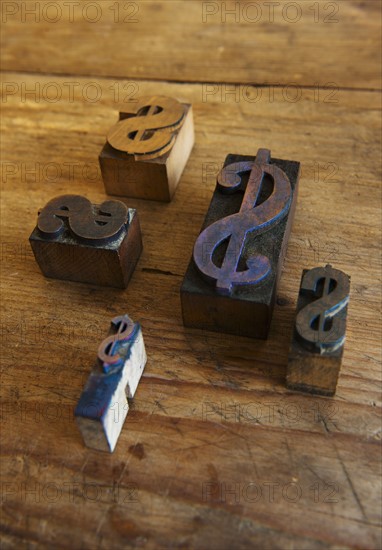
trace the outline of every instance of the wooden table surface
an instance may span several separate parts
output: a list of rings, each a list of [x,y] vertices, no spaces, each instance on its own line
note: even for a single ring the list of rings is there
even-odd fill
[[[380,294],[380,3],[376,0],[301,1],[271,6],[264,2],[139,1],[45,2],[2,2],[2,311],[2,504],[1,519],[3,548],[83,548],[310,549],[380,548]],[[46,279],[41,275],[28,242],[39,209],[52,197],[66,193],[84,194],[95,203],[106,199],[96,159],[119,108],[127,100],[153,93],[169,95],[194,104],[196,144],[171,204],[125,199],[126,204],[139,210],[145,248],[127,291]],[[216,174],[227,153],[254,154],[260,146],[270,148],[274,157],[301,161],[302,169],[297,209],[269,338],[266,342],[183,328],[178,290],[214,188]],[[329,263],[352,276],[346,347],[336,397],[329,399],[294,393],[285,389],[286,361],[301,270]],[[111,318],[125,311],[142,324],[149,359],[114,455],[85,449],[72,414]]]

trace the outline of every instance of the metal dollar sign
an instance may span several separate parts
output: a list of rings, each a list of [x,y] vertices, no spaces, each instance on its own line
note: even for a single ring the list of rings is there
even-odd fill
[[[302,293],[314,294],[318,299],[301,309],[296,318],[296,331],[301,339],[315,348],[322,354],[326,352],[333,352],[344,344],[345,339],[346,319],[341,313],[348,303],[350,286],[349,278],[346,274],[327,265],[326,267],[320,267],[309,270],[303,278],[300,291]]]
[[[128,212],[127,208],[122,202],[113,200],[109,201],[105,201],[98,207],[98,212],[94,211],[93,206],[89,200],[84,197],[77,195],[64,195],[55,198],[48,202],[39,214],[38,221],[38,229],[43,233],[45,238],[53,239],[59,236],[65,229],[64,219],[68,219],[69,226],[72,232],[81,239],[94,243],[116,237],[127,221]]]
[[[107,136],[107,140],[111,146],[120,151],[136,155],[144,159],[154,158],[165,153],[170,150],[173,145],[175,138],[174,132],[182,125],[185,113],[184,108],[176,99],[163,96],[153,96],[151,97],[142,98],[129,110],[136,115],[121,120],[111,128]]]
[[[124,356],[119,353],[123,347],[126,351],[126,347],[131,343],[135,333],[135,329],[138,325],[131,320],[128,315],[121,315],[112,319],[111,323],[116,332],[115,334],[111,335],[104,340],[99,347],[98,352],[98,358],[102,364],[103,369],[105,373],[109,373],[111,371],[117,369],[123,365],[124,360]]]
[[[231,164],[222,169],[218,177],[218,189],[223,193],[228,194],[239,190],[242,183],[240,174],[250,172],[249,178],[239,212],[221,219],[207,227],[199,236],[194,246],[193,257],[198,270],[209,280],[216,283],[217,290],[223,294],[230,294],[237,285],[253,285],[259,283],[270,273],[271,267],[269,259],[261,254],[246,259],[247,270],[241,271],[237,270],[243,253],[248,233],[259,234],[269,229],[283,218],[288,212],[291,200],[291,185],[287,176],[279,167],[270,164],[270,151],[266,149],[259,149],[255,161],[242,162]],[[257,205],[264,177],[267,173],[273,180],[273,191],[267,200]],[[213,256],[218,247],[227,239],[228,244],[221,267],[213,262]]]

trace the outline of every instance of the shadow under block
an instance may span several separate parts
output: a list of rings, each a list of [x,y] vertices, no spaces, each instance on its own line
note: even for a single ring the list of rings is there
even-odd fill
[[[57,211],[51,216],[62,221],[62,230],[54,235],[48,235],[40,230],[39,225],[35,227],[29,239],[36,260],[42,272],[46,277],[119,288],[126,288],[138,261],[142,250],[142,238],[137,210],[128,208],[119,201],[107,201],[100,206],[88,202],[94,216],[97,217],[105,204],[119,205],[122,213],[120,228],[115,235],[109,235],[105,238],[92,238],[84,239],[77,235],[70,225],[71,219],[60,216],[65,212]],[[107,227],[108,220],[113,218],[105,215],[105,226],[100,226],[96,229]],[[41,217],[42,210],[38,219],[38,225]],[[86,215],[84,211],[78,215]],[[89,236],[93,232],[91,228]]]
[[[171,149],[162,155],[147,160],[141,159],[137,156],[116,149],[106,142],[99,156],[100,167],[106,193],[112,195],[123,196],[168,202],[171,201],[194,145],[194,127],[192,106],[188,104],[182,104],[185,110],[184,120],[181,127],[174,131],[175,140]],[[129,113],[120,113],[120,121],[136,115]]]
[[[325,268],[315,268],[311,270],[303,270],[296,311],[293,334],[288,357],[286,384],[289,389],[306,393],[328,396],[332,396],[335,394],[343,356],[346,328],[347,313],[350,285],[350,277],[338,270],[333,270],[330,265]],[[335,308],[341,301],[341,296],[331,300],[331,293],[327,294],[327,304],[322,305],[323,291],[319,287],[318,292],[302,290],[302,285],[305,275],[316,270],[321,270],[321,287],[325,288],[322,283],[326,271],[329,279],[330,275],[341,274],[342,281],[336,280],[336,292],[342,291],[342,306],[332,318],[325,318],[325,309]],[[310,341],[303,338],[299,332],[297,325],[299,320],[299,326],[304,325],[309,331],[313,320],[313,327],[317,326],[316,335],[307,333]],[[325,332],[325,323],[330,323],[330,328]],[[318,329],[318,323],[322,323],[321,333]],[[309,312],[308,308],[317,307]],[[319,313],[320,317],[314,316]],[[331,335],[334,330],[334,337]]]
[[[115,337],[117,341],[117,351],[121,358],[120,365],[105,371],[102,363],[98,357],[93,369],[90,374],[75,410],[75,418],[86,446],[101,451],[113,452],[124,424],[129,409],[128,398],[133,398],[142,375],[147,359],[141,327],[138,323],[134,323],[126,315],[113,318],[114,329],[109,334],[112,338],[106,338],[103,342],[105,349]],[[132,329],[125,341],[118,342],[120,334],[116,333],[116,325],[125,320],[129,323]]]
[[[194,257],[190,260],[181,288],[181,303],[184,326],[223,332],[257,338],[266,339],[269,331],[277,289],[295,210],[300,166],[300,162],[275,159],[269,162],[283,170],[289,180],[291,188],[291,202],[287,215],[267,231],[255,236],[248,233],[241,259],[247,260],[260,254],[269,258],[271,269],[269,275],[261,282],[255,285],[236,286],[229,296],[218,292],[215,285],[203,277],[195,264]],[[216,221],[239,212],[244,193],[222,194],[216,186],[201,232]],[[225,160],[224,167],[236,162],[255,161],[256,157],[229,154]],[[216,259],[218,263],[222,258],[218,255]],[[244,191],[246,183],[244,179]]]

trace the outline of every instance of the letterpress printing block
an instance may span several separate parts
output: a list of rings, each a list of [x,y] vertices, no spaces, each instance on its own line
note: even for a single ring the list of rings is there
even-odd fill
[[[99,205],[92,204],[84,197],[76,195],[64,195],[52,199],[39,213],[37,224],[29,239],[37,262],[43,274],[48,277],[121,288],[125,288],[134,270],[142,250],[142,241],[139,220],[135,209],[127,208],[121,201],[109,200]]]
[[[181,288],[181,301],[184,326],[188,326],[259,338],[267,338],[273,311],[277,288],[295,209],[300,162],[272,159],[269,150],[260,149],[256,157],[237,155],[228,155],[218,176],[216,188],[200,234],[195,244],[192,257]]]
[[[142,97],[138,102],[127,103],[125,112],[120,112],[119,121],[110,130],[107,136],[107,141],[99,156],[100,165],[106,193],[116,195],[163,201],[171,201],[194,144],[194,133],[192,107],[190,104],[183,104],[173,98],[161,96]]]
[[[134,323],[126,314],[113,319],[111,333],[99,346],[97,361],[89,377],[75,410],[75,417],[85,443],[89,447],[99,450],[113,452],[117,442],[129,409],[128,398],[133,398],[144,369],[147,358],[140,324]]]
[[[346,329],[347,307],[350,289],[350,277],[344,273],[328,265],[324,267],[319,267],[309,270],[303,270],[295,318],[294,331],[289,353],[287,375],[287,388],[295,390],[315,394],[330,396],[335,394],[343,353]]]

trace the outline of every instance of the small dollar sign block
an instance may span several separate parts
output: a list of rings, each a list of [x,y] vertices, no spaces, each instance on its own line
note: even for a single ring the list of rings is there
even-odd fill
[[[287,388],[295,390],[315,394],[330,396],[335,394],[343,353],[346,330],[347,307],[349,299],[350,285],[350,277],[341,271],[328,266],[320,267],[309,270],[303,270],[297,306],[293,337],[288,358],[287,381]]]
[[[192,257],[181,288],[181,300],[184,325],[189,326],[259,338],[267,338],[269,330],[277,288],[295,209],[300,163],[272,158],[268,149],[260,149],[256,156],[228,155],[217,179],[217,185],[200,234],[196,241]]]
[[[194,132],[192,106],[180,102],[173,98],[161,96],[149,96],[128,104],[124,112],[120,112],[118,121],[110,130],[107,136],[107,141],[99,156],[100,166],[105,188],[107,194],[163,201],[171,201],[194,144]]]
[[[132,321],[128,315],[121,315],[112,320],[109,335],[99,346],[97,359],[75,410],[75,417],[85,443],[89,447],[99,450],[113,452],[126,418],[129,409],[128,398],[133,398],[144,369],[147,359],[141,328],[139,324]]]
[[[114,200],[105,201],[100,205],[92,204],[87,198],[77,195],[64,195],[51,199],[39,213],[37,224],[29,239],[37,262],[43,274],[47,277],[121,288],[126,287],[133,272],[142,250],[142,241],[139,220],[135,209],[127,208],[124,203]]]

